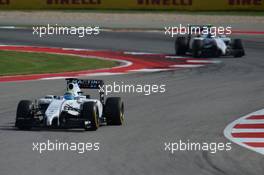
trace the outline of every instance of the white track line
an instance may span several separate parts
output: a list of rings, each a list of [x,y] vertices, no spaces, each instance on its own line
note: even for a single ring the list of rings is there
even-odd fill
[[[218,64],[222,62],[219,60],[187,60],[188,63],[203,63],[214,64]]]
[[[91,55],[87,55],[73,54],[68,54],[69,55],[77,56],[87,58],[87,57],[90,58],[94,58],[104,60],[116,61],[117,62],[122,63],[122,65],[115,67],[113,68],[121,68],[128,67],[132,65],[133,65],[133,63],[129,61],[125,60],[114,59],[112,58],[100,57]],[[70,50],[77,51],[93,51],[88,49],[84,49],[68,48],[61,48],[64,50],[68,50],[72,51]],[[65,55],[68,53],[64,54],[62,55]]]
[[[165,56],[165,58],[172,59],[185,59],[189,57],[177,56]]]
[[[181,64],[179,65],[173,65],[169,67],[180,68],[196,68],[206,66],[202,64]]]
[[[261,142],[259,143],[264,142],[264,138],[233,138],[234,141],[239,142]]]
[[[131,70],[128,72],[158,72],[172,70],[170,69],[139,69],[135,70]]]
[[[123,52],[124,54],[129,55],[160,55],[160,53],[156,53],[142,52]]]
[[[68,50],[81,51],[96,51],[91,49],[86,49],[72,48],[61,48],[64,50]]]
[[[62,79],[71,78],[69,77],[51,77],[49,78],[41,78],[38,80],[55,80]]]
[[[122,75],[126,73],[115,73],[107,72],[103,72],[101,73],[94,73],[84,74],[80,74],[79,77],[84,76],[109,76],[118,75]]]
[[[258,120],[251,120],[248,119],[240,121],[240,124],[264,124],[264,119]]]
[[[0,29],[15,29],[17,27],[13,26],[0,26]]]

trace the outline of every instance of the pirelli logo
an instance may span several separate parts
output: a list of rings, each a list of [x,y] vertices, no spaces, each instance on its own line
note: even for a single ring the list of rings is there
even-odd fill
[[[101,0],[47,0],[47,5],[96,5],[101,4]]]
[[[9,5],[10,4],[10,0],[0,0],[0,5]]]
[[[140,5],[157,5],[172,6],[170,5],[179,6],[191,6],[193,4],[193,0],[137,0],[137,4]]]

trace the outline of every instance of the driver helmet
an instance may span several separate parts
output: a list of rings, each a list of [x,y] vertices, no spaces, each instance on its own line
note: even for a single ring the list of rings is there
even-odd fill
[[[64,99],[69,100],[73,100],[74,99],[74,95],[72,93],[68,92],[67,91],[64,95]]]

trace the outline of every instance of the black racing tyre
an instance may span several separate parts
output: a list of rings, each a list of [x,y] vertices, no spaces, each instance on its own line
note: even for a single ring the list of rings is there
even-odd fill
[[[221,56],[222,55],[222,51],[218,48],[216,41],[215,41],[211,44],[213,44],[211,51],[212,52],[212,56],[217,58]]]
[[[15,125],[18,129],[25,130],[30,130],[32,128],[33,124],[34,115],[32,109],[33,109],[33,105],[32,101],[27,100],[24,100],[20,101],[17,108],[16,119]]]
[[[232,41],[232,45],[233,55],[235,58],[241,57],[245,55],[245,52],[243,44],[241,39],[235,39]]]
[[[232,42],[232,48],[235,49],[243,49],[243,47],[242,40],[240,39],[234,39]]]
[[[180,36],[182,37],[177,37],[176,41],[175,42],[175,51],[176,55],[181,56],[181,55],[185,55],[188,49],[188,41],[186,37]]]
[[[192,53],[193,57],[197,58],[201,57],[202,53],[203,44],[203,40],[194,40],[192,46]]]
[[[124,121],[124,104],[120,97],[111,97],[106,100],[106,102],[104,112],[106,119],[108,125],[122,125]]]
[[[214,56],[215,57],[217,58],[221,56],[222,55],[223,55],[221,50],[217,48],[216,49]]]
[[[84,124],[84,129],[88,131],[96,131],[99,127],[99,115],[97,107],[95,102],[86,102],[83,104],[83,108],[81,114],[82,118],[85,119]],[[86,122],[90,122],[90,124],[86,124]]]
[[[59,123],[61,128],[67,129],[68,128],[67,113],[68,112],[62,111],[59,118]]]

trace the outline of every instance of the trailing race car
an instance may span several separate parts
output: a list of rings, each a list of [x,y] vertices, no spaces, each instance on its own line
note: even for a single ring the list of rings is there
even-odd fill
[[[178,36],[175,42],[175,49],[176,55],[180,56],[185,55],[189,53],[190,54],[194,57],[198,58],[203,56],[208,57],[230,56],[237,57],[241,57],[245,55],[245,52],[241,39],[232,39],[223,35],[213,35],[212,33],[208,32],[206,34],[201,34],[204,29],[207,27],[207,31],[211,31],[212,30],[208,30],[209,29],[213,26],[189,26],[189,31],[193,31],[186,36]],[[199,30],[199,32],[195,32],[192,30]],[[192,33],[197,33],[193,36]]]
[[[97,130],[100,125],[122,125],[124,120],[124,104],[120,97],[108,97],[105,103],[104,96],[104,82],[101,80],[88,80],[70,79],[66,79],[67,83],[67,91],[64,96],[60,96],[48,95],[33,102],[28,100],[23,100],[19,102],[17,109],[16,119],[15,126],[20,129],[24,130],[28,130],[34,127],[41,127],[64,128],[83,128],[86,130]],[[84,95],[81,89],[95,89],[99,90],[99,94],[100,96],[99,100],[95,99],[91,99],[89,95]]]

